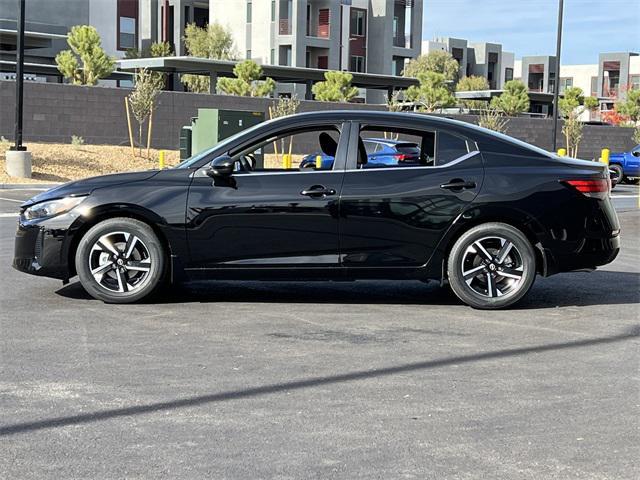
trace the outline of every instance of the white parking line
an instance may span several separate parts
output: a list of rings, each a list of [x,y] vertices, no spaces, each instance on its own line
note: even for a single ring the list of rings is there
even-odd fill
[[[0,213],[0,218],[11,218],[16,217],[19,215],[16,213]]]
[[[0,200],[5,201],[13,202],[18,203],[24,203],[25,200],[20,200],[12,199],[8,198],[0,197]]]

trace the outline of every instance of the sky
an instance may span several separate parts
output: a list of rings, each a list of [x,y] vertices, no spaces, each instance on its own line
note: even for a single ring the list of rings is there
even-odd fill
[[[470,41],[500,43],[505,51],[514,52],[517,60],[526,55],[555,55],[558,6],[558,0],[423,0],[423,41],[443,36],[462,38]],[[561,60],[562,64],[589,64],[598,63],[598,53],[635,51],[640,54],[640,0],[564,0],[564,18]]]

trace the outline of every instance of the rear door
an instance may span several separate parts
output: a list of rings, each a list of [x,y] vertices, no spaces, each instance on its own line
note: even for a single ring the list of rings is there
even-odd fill
[[[443,130],[426,131],[386,124],[352,124],[347,163],[340,201],[340,248],[342,265],[350,269],[372,269],[392,267],[413,268],[425,265],[444,234],[454,220],[477,195],[481,187],[484,175],[481,156],[474,142],[454,132]],[[367,166],[367,156],[363,149],[362,138],[382,136],[420,145],[420,157],[417,163],[390,165],[377,167]]]

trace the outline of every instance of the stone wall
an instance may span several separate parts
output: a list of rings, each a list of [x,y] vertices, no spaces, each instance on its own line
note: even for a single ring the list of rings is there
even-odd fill
[[[129,90],[103,87],[87,87],[50,83],[26,83],[24,101],[24,141],[55,142],[70,143],[72,135],[82,136],[87,144],[128,144],[128,137],[124,101]],[[175,92],[162,92],[154,116],[152,144],[157,148],[178,149],[180,126],[189,124],[191,117],[196,116],[198,108],[213,108],[258,111],[266,111],[273,100],[216,95]],[[580,151],[581,158],[597,158],[601,149],[606,147],[614,151],[628,150],[633,146],[631,129],[616,127],[586,125],[584,131]],[[551,149],[551,135],[552,121],[547,119],[520,117],[509,119],[508,134],[548,150]],[[0,81],[0,135],[9,139],[13,138],[15,102],[15,83],[10,81]],[[343,109],[366,109],[385,110],[383,105],[341,104],[307,101],[302,101],[300,111]],[[468,115],[456,115],[449,117],[475,123],[476,117]],[[563,142],[559,131],[559,144]]]

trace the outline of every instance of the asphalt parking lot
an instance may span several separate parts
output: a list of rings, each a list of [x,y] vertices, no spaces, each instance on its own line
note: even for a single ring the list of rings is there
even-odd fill
[[[197,283],[178,289],[154,304],[106,305],[90,298],[76,282],[63,287],[60,282],[21,274],[11,269],[17,203],[36,192],[0,189],[0,478],[102,478],[323,479],[526,478],[636,479],[640,477],[640,306],[640,216],[637,187],[622,185],[612,193],[622,224],[623,250],[615,262],[595,272],[567,274],[537,280],[528,298],[515,309],[495,312],[472,311],[436,285],[413,282],[297,283],[219,282]]]

